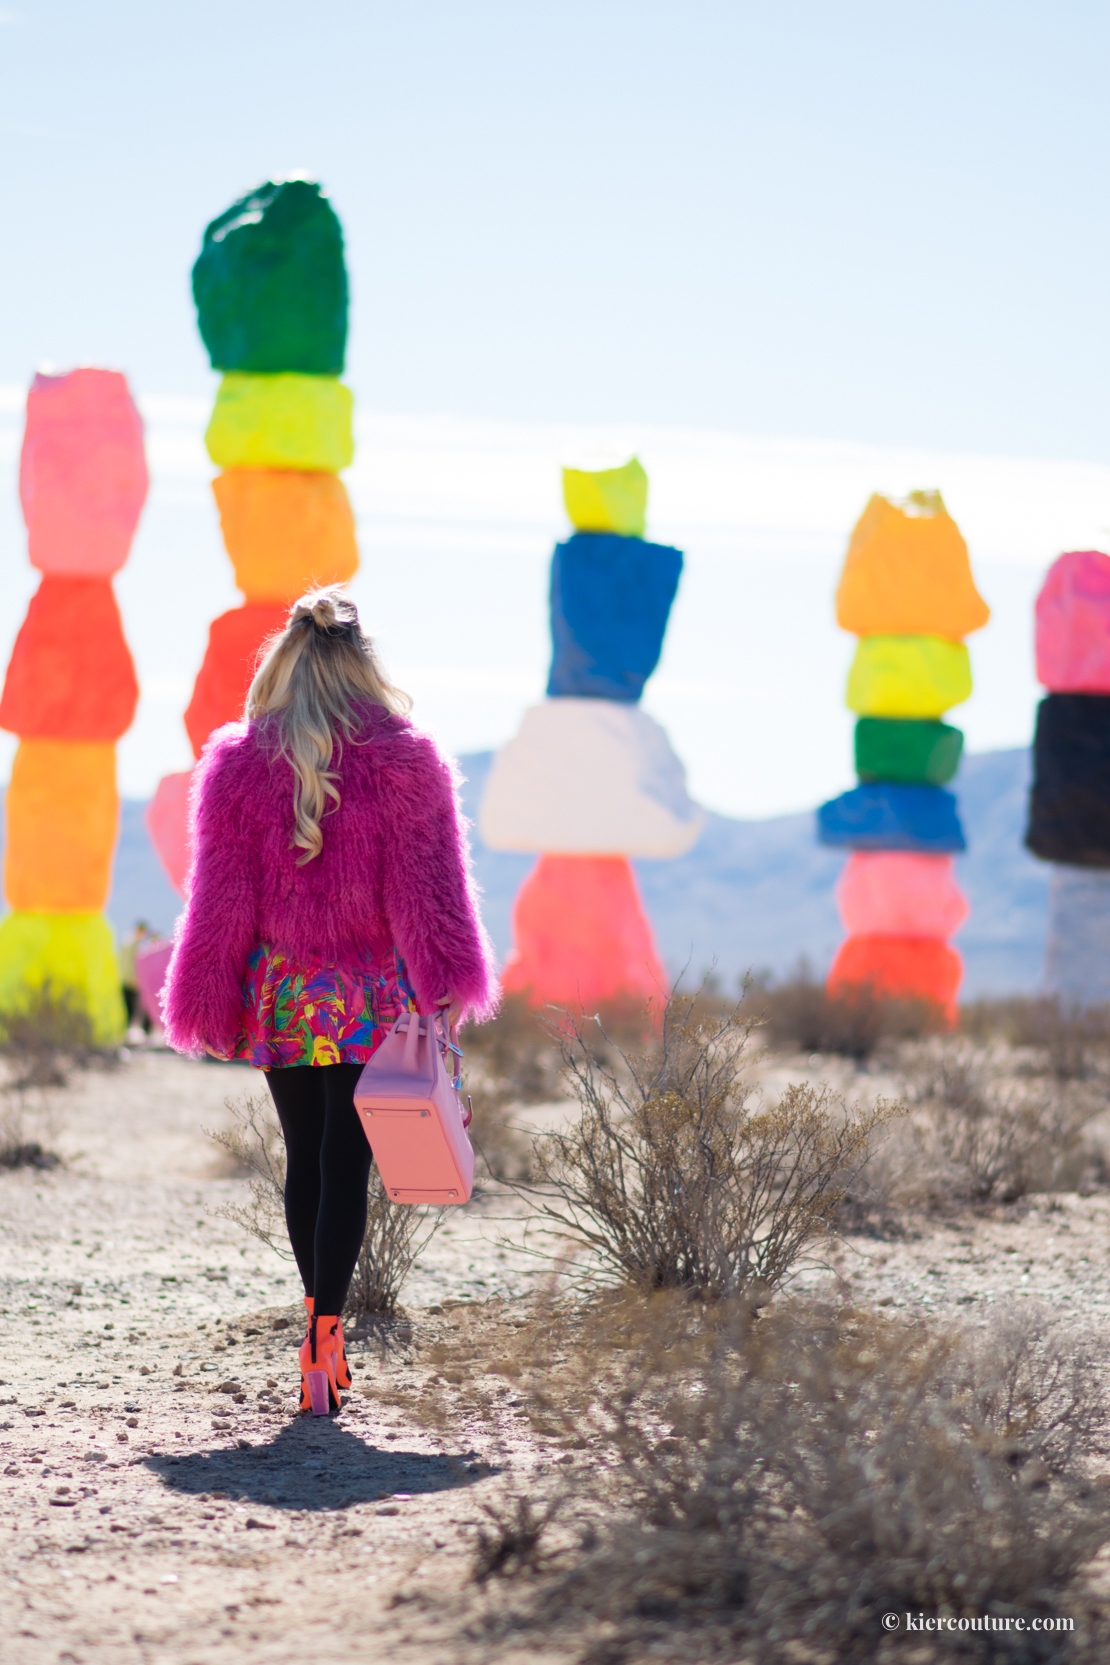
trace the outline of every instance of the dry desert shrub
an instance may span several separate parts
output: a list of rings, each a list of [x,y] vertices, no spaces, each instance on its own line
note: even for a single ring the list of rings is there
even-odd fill
[[[915,1173],[902,1188],[928,1201],[1013,1201],[1031,1192],[1057,1189],[1073,1175],[1087,1125],[1108,1107],[1102,1083],[1016,1070],[1014,1058],[1004,1050],[961,1037],[947,1037],[902,1048],[897,1062],[911,1109],[910,1124],[916,1134]]]
[[[34,991],[18,1011],[6,1013],[0,1021],[0,1051],[11,1072],[7,1086],[17,1091],[65,1086],[72,1069],[114,1063],[118,1056],[115,1050],[94,1043],[89,1015],[68,989],[57,989],[48,981]]]
[[[559,1048],[548,1023],[520,994],[507,994],[495,1018],[485,1024],[464,1026],[459,1040],[464,1053],[465,1087],[472,1097],[473,1115],[470,1133],[479,1160],[493,1179],[514,1181],[531,1177],[531,1146],[529,1138],[513,1124],[513,1109],[556,1099],[561,1093]]]
[[[1031,1049],[1040,1056],[1040,1069],[1063,1080],[1105,1079],[1110,1066],[1110,1005],[1069,1005],[1054,995],[973,1001],[960,1009],[960,1030],[971,1039],[985,1043],[1003,1042],[1011,1048]]]
[[[238,1173],[249,1177],[249,1200],[243,1204],[228,1203],[216,1210],[287,1259],[293,1258],[284,1224],[285,1151],[280,1128],[267,1095],[249,1095],[245,1099],[224,1101],[233,1121],[231,1127],[205,1132],[232,1160]],[[348,1314],[388,1317],[396,1313],[402,1288],[418,1257],[437,1231],[442,1211],[395,1205],[389,1199],[375,1167],[370,1174],[367,1225],[348,1296]]]
[[[606,1518],[570,1559],[562,1557],[512,1623],[583,1632],[602,1623],[613,1660],[648,1654],[779,1662],[900,1659],[909,1639],[895,1635],[885,1653],[882,1614],[918,1611],[968,1620],[967,1630],[915,1658],[1045,1661],[1064,1657],[1055,1631],[984,1631],[983,1620],[1051,1620],[1081,1610],[1073,1595],[1080,1570],[1110,1538],[1110,1494],[1088,1477],[1084,1461],[1105,1414],[1097,1360],[1062,1327],[1001,1321],[982,1334],[933,1332],[928,1326],[807,1299],[781,1300],[755,1316],[746,1302],[693,1306],[672,1295],[605,1303],[559,1328],[545,1312],[535,1346],[533,1384],[544,1401],[543,1416],[587,1452],[575,1482],[603,1505]],[[558,1384],[542,1366],[542,1348],[555,1332],[561,1360]]]
[[[493,1577],[513,1577],[523,1572],[541,1572],[547,1558],[544,1539],[566,1500],[561,1492],[541,1503],[527,1493],[505,1487],[498,1497],[480,1501],[479,1506],[488,1524],[480,1523],[473,1546],[471,1576],[474,1583],[483,1584]]]
[[[871,1140],[897,1109],[881,1100],[871,1110],[849,1110],[825,1088],[791,1084],[777,1103],[765,1109],[749,1080],[752,1022],[737,1008],[720,1013],[695,999],[672,996],[665,1005],[659,1037],[638,1054],[606,1046],[614,1061],[603,1062],[589,1021],[569,1020],[561,1041],[566,1079],[581,1112],[570,1128],[541,1135],[534,1141],[536,1182],[528,1188],[546,1230],[586,1253],[598,1273],[644,1289],[680,1288],[709,1298],[777,1286],[810,1246],[830,1228],[844,1190],[869,1157]]]
[[[62,1157],[35,1135],[35,1129],[32,1124],[37,1121],[23,1103],[7,1104],[0,1112],[0,1169],[11,1170],[26,1168],[48,1170],[60,1167]]]
[[[1094,1337],[1059,1317],[1049,1306],[1027,1301],[994,1315],[987,1328],[966,1331],[955,1355],[954,1391],[969,1398],[975,1417],[996,1436],[995,1451],[1021,1471],[1025,1485],[1039,1485],[1052,1476],[1070,1473],[1075,1463],[1097,1446],[1105,1433],[1108,1408],[1104,1379],[1106,1356]]]
[[[837,1054],[859,1061],[867,1060],[882,1043],[929,1034],[944,1028],[943,1014],[928,1002],[888,998],[864,985],[832,996],[803,959],[793,974],[779,983],[765,976],[750,982],[744,994],[744,1008],[765,1025],[768,1044],[779,1050],[821,1054]]]

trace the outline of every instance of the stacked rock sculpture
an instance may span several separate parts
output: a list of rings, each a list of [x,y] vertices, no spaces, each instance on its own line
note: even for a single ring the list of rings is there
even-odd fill
[[[310,588],[349,581],[359,567],[354,518],[340,472],[353,461],[353,395],[342,382],[348,319],[348,287],[340,222],[317,184],[299,179],[264,183],[207,226],[192,278],[200,331],[214,369],[223,372],[205,439],[209,456],[221,471],[212,482],[223,538],[244,603],[215,619],[184,721],[196,757],[213,730],[240,716],[263,642],[282,625],[290,605]],[[148,827],[172,883],[182,891],[188,866],[187,800],[190,771],[164,777],[148,810]]]
[[[93,1040],[104,1045],[120,1038],[125,1020],[112,930],[105,916],[119,817],[115,747],[134,717],[139,689],[112,586],[112,576],[126,562],[148,488],[142,422],[122,373],[84,367],[63,375],[37,374],[29,392],[20,468],[20,498],[29,539],[29,560],[42,576],[13,649],[0,702],[0,727],[19,736],[6,803],[5,895],[11,911],[0,925],[0,1014],[15,1014],[42,998],[53,998],[86,1015]]]
[[[819,841],[852,851],[838,885],[838,901],[847,937],[838,950],[827,980],[830,993],[866,986],[883,996],[927,1000],[954,1021],[962,960],[948,941],[969,911],[953,872],[953,854],[966,848],[955,797],[945,788],[958,769],[963,739],[960,730],[940,720],[949,709],[967,699],[972,687],[969,657],[963,638],[986,623],[990,612],[974,585],[966,545],[937,492],[916,492],[901,504],[873,495],[853,532],[837,593],[837,622],[860,638],[848,679],[847,704],[856,713],[855,764],[861,784],[818,810]]]
[[[1038,709],[1033,751],[1033,779],[1026,844],[1035,855],[1055,864],[1050,885],[1049,923],[1044,980],[1047,991],[1082,1004],[1110,1001],[1110,557],[1100,551],[1065,552],[1050,568],[1036,602],[1036,662],[1038,679],[1048,691]]]
[[[551,566],[550,613],[553,653],[546,700],[526,713],[518,734],[495,757],[481,807],[480,831],[492,849],[540,854],[517,897],[513,914],[514,948],[502,972],[503,986],[539,1004],[550,1002],[576,1010],[621,1000],[659,1000],[665,993],[665,979],[629,858],[680,856],[696,842],[705,818],[686,792],[685,773],[663,730],[637,703],[658,661],[683,562],[680,550],[645,541],[648,480],[636,458],[619,468],[597,471],[563,470],[564,501],[575,533],[556,547]]]

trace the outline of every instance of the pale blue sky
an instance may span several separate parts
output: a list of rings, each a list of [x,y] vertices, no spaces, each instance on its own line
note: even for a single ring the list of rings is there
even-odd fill
[[[188,301],[187,274],[204,222],[265,174],[302,168],[327,183],[347,230],[355,299],[349,377],[366,407],[535,420],[711,425],[749,432],[1097,460],[1110,454],[1107,195],[1110,10],[1105,4],[1014,0],[615,0],[334,0],[317,5],[275,0],[14,0],[0,12],[4,257],[0,265],[0,382],[24,384],[39,361],[120,364],[143,393],[204,393],[210,384]]]

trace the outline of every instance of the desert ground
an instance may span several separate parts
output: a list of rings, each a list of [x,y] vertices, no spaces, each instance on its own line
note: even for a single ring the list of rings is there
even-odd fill
[[[220,1214],[246,1187],[204,1131],[227,1124],[225,1101],[258,1089],[251,1072],[137,1048],[115,1067],[76,1070],[64,1086],[22,1095],[23,1130],[64,1159],[56,1167],[0,1171],[0,1470],[2,1573],[7,1597],[0,1626],[0,1658],[15,1665],[207,1665],[208,1661],[409,1660],[418,1665],[486,1657],[481,1614],[499,1595],[469,1581],[485,1501],[551,1466],[506,1382],[492,1383],[479,1415],[465,1396],[450,1408],[463,1374],[451,1362],[453,1339],[467,1325],[466,1371],[482,1374],[482,1335],[504,1335],[550,1276],[546,1262],[524,1251],[520,1200],[490,1184],[447,1222],[420,1258],[405,1290],[403,1318],[348,1333],[356,1387],[340,1417],[320,1421],[295,1415],[301,1304],[293,1267]],[[798,1275],[801,1285],[883,1310],[963,1325],[994,1309],[1032,1300],[1110,1332],[1110,1192],[1052,1192],[929,1221],[900,1236],[863,1231],[835,1240]],[[618,1659],[633,1654],[535,1634],[499,1636],[497,1659]],[[854,1067],[839,1060],[808,1061],[850,1091]],[[561,1457],[570,1494],[563,1521],[575,1525],[574,1458]],[[681,1659],[680,1644],[654,1641],[648,1655]],[[433,1390],[448,1410],[437,1422],[421,1409]],[[570,1113],[558,1103],[530,1113],[541,1121]],[[1091,1600],[1101,1591],[1099,1561],[1089,1574]]]

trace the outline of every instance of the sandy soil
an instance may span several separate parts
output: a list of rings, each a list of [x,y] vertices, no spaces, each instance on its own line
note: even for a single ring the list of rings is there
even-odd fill
[[[358,1662],[400,1657],[431,1665],[457,1657],[450,1611],[424,1599],[462,1587],[481,1499],[539,1459],[508,1398],[496,1427],[460,1424],[444,1438],[409,1411],[428,1382],[408,1343],[450,1334],[456,1304],[525,1297],[544,1268],[521,1253],[519,1209],[493,1195],[456,1214],[423,1255],[408,1292],[409,1320],[384,1345],[374,1333],[351,1338],[356,1390],[340,1419],[319,1422],[295,1416],[300,1305],[293,1269],[216,1212],[243,1192],[202,1130],[225,1122],[224,1098],[257,1090],[258,1080],[243,1069],[190,1063],[162,1053],[138,1053],[115,1071],[85,1073],[28,1118],[67,1159],[64,1168],[0,1173],[0,1576],[6,1587],[0,1659],[18,1665],[71,1660],[76,1665],[206,1665],[207,1660],[301,1662],[319,1652]],[[857,1298],[965,1322],[994,1303],[1027,1298],[1107,1324],[1109,1197],[1063,1195],[933,1226],[898,1241],[851,1238],[806,1280],[835,1279]],[[542,1661],[532,1639],[519,1657]]]

